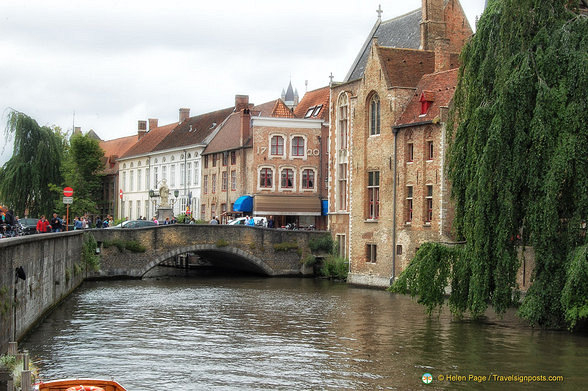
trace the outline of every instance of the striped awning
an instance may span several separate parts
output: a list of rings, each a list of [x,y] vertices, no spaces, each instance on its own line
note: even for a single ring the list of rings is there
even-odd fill
[[[321,216],[322,206],[321,201],[318,196],[314,195],[304,196],[262,195],[256,195],[254,198],[254,214],[259,215],[282,215],[305,216],[312,215],[317,216]]]

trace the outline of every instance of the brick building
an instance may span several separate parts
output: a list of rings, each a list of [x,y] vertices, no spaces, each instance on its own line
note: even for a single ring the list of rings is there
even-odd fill
[[[194,208],[195,216],[202,220],[208,220],[220,215],[223,223],[236,215],[232,205],[241,197],[251,196],[254,192],[255,186],[255,177],[252,170],[254,157],[253,151],[254,145],[252,133],[252,118],[261,117],[285,118],[293,117],[292,111],[279,99],[256,106],[250,104],[248,95],[235,95],[235,109],[218,127],[212,135],[209,143],[202,154],[202,167],[201,178],[202,182],[201,199],[198,205],[198,209]],[[250,214],[251,210],[239,210],[237,215],[243,213]]]
[[[332,83],[331,90],[329,161],[329,227],[339,245],[339,253],[350,259],[349,282],[363,285],[386,286],[402,271],[421,242],[448,240],[451,214],[446,203],[447,188],[443,174],[444,128],[443,108],[449,104],[455,84],[455,71],[446,72],[458,66],[458,52],[472,32],[458,0],[423,0],[421,9],[383,23],[379,17],[343,83]],[[410,202],[412,202],[412,217],[408,218]]]
[[[325,178],[327,161],[326,152],[329,126],[324,121],[328,118],[329,96],[329,87],[307,92],[292,112],[281,99],[257,106],[250,104],[247,96],[237,96],[239,110],[228,118],[203,153],[204,160],[202,201],[200,207],[201,219],[210,219],[214,216],[220,216],[245,214],[263,216],[273,216],[277,227],[291,223],[300,226],[315,226],[326,229],[326,218],[322,212],[322,198],[326,198]]]

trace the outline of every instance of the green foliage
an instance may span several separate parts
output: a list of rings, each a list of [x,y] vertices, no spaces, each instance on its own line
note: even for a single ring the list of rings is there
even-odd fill
[[[104,248],[116,247],[120,252],[124,252],[125,249],[133,253],[142,253],[146,251],[146,247],[139,242],[134,240],[111,239],[113,240],[107,240],[102,243]]]
[[[389,290],[396,293],[409,294],[413,297],[418,296],[418,302],[426,307],[428,314],[431,314],[436,307],[442,307],[445,299],[445,290],[449,285],[449,281],[454,264],[460,258],[461,252],[457,247],[450,247],[437,243],[424,243],[419,249],[410,264],[398,278]],[[460,306],[460,303],[456,303],[452,308]],[[458,298],[454,296],[454,301]]]
[[[113,222],[113,226],[115,226],[127,220],[124,218],[118,218],[120,219],[115,219]]]
[[[519,265],[515,244],[530,244],[535,248],[536,264],[533,283],[520,309],[520,314],[532,323],[547,326],[560,326],[565,323],[561,295],[568,279],[575,275],[568,272],[569,254],[587,241],[578,228],[588,217],[588,87],[588,17],[573,13],[565,0],[496,0],[491,2],[477,25],[477,33],[462,51],[460,75],[448,129],[453,133],[448,155],[448,173],[456,206],[455,227],[457,236],[467,241],[464,251],[468,261],[453,267],[459,271],[459,284],[451,292],[467,298],[465,303],[460,300],[458,310],[481,314],[491,303],[499,314],[512,304],[517,290],[516,275]]]
[[[318,238],[314,238],[309,241],[309,247],[313,252],[324,251],[332,254],[335,244],[330,234],[325,235]]]
[[[218,239],[215,243],[216,247],[225,247],[229,245],[229,242],[223,239]]]
[[[70,268],[67,268],[65,271],[65,277],[67,284],[71,279],[71,275],[72,273]]]
[[[322,276],[332,279],[341,280],[345,281],[347,277],[349,268],[349,261],[345,258],[332,255],[328,255],[325,259],[324,257],[321,267],[320,272]]]
[[[298,244],[295,242],[280,242],[282,243],[277,243],[273,244],[273,247],[275,251],[281,251],[298,250]]]
[[[82,252],[82,260],[90,270],[98,271],[100,267],[100,257],[96,253],[96,249],[98,245],[94,237],[90,234],[86,234],[85,237]]]
[[[99,141],[86,135],[79,134],[75,134],[70,138],[69,147],[66,151],[65,157],[62,168],[64,180],[64,184],[74,189],[74,201],[70,208],[70,213],[74,215],[82,215],[86,213],[94,213],[97,209],[97,202],[101,200],[102,180],[102,171],[104,167],[102,161],[104,152],[99,145]],[[58,205],[63,205],[59,200]]]
[[[6,139],[14,136],[14,144],[13,155],[0,171],[0,200],[15,211],[15,214],[23,216],[26,209],[30,216],[38,217],[42,214],[47,215],[53,211],[53,207],[60,194],[51,191],[50,184],[60,184],[62,180],[60,169],[63,153],[63,144],[59,129],[45,126],[39,126],[37,122],[22,112],[11,111],[8,118],[5,134]]]
[[[566,281],[561,296],[561,304],[564,310],[566,323],[570,329],[575,328],[579,321],[584,321],[588,319],[588,244],[577,248],[571,257],[567,271]]]
[[[315,263],[316,265],[316,257],[311,254],[307,254],[302,261],[302,263],[306,266],[313,266]]]
[[[188,217],[184,212],[176,217],[178,223],[189,223],[190,219],[189,215]]]
[[[127,241],[125,244],[125,249],[133,253],[143,253],[146,251],[146,247],[139,242],[137,241]]]
[[[0,365],[5,368],[11,371],[15,368],[17,362],[16,361],[16,356],[12,355],[4,354],[5,355],[0,355]]]

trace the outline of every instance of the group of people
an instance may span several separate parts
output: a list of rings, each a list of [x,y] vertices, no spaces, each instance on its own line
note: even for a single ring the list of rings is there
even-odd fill
[[[42,215],[37,223],[36,230],[37,233],[57,232],[61,232],[66,230],[67,221],[66,216],[60,217],[54,212],[51,219],[47,220],[45,215]],[[75,216],[73,222],[73,229],[75,230],[93,228],[106,228],[114,225],[114,220],[112,216],[108,215],[103,220],[99,217],[97,217],[95,222],[93,225],[91,218],[85,215],[83,216]]]
[[[65,229],[66,219],[64,215],[62,218],[57,215],[57,213],[53,213],[51,220],[46,219],[45,215],[42,215],[37,223],[36,228],[36,233],[57,232],[61,232]]]
[[[13,229],[17,226],[18,220],[18,216],[14,217],[14,212],[0,205],[0,237],[10,236],[14,233]]]
[[[161,224],[165,225],[172,224],[176,224],[177,222],[177,220],[175,216],[172,216],[172,218],[167,217],[164,221],[160,223],[155,216],[154,216],[152,221],[157,225]]]

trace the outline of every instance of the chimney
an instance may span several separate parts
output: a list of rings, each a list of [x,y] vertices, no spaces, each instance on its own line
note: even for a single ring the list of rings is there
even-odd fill
[[[241,145],[243,146],[251,136],[251,117],[250,110],[249,108],[245,108],[241,113]]]
[[[138,120],[138,140],[139,140],[146,134],[147,126],[147,121],[143,120]]]
[[[180,125],[182,123],[190,117],[190,109],[188,108],[180,108],[179,111],[179,121]]]
[[[149,120],[148,118],[149,124],[149,131],[153,130],[153,129],[158,127],[158,119],[156,118],[150,118]]]
[[[244,109],[248,108],[249,104],[249,99],[248,95],[235,95],[235,112],[239,112]]]
[[[435,57],[435,72],[439,72],[448,70],[451,68],[451,64],[449,48],[449,39],[439,37],[435,39],[434,47]]]
[[[80,134],[80,135],[82,134],[81,129],[81,127],[74,127],[73,135],[74,134]]]
[[[421,31],[421,36],[420,49],[425,50],[434,50],[435,40],[437,38],[446,38],[446,24],[444,18],[444,0],[422,0],[422,4]]]

